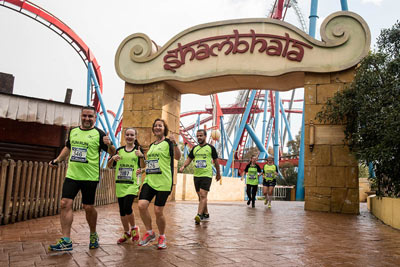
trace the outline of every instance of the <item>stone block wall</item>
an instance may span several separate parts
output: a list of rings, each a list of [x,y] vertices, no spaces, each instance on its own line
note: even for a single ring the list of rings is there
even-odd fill
[[[138,132],[138,140],[145,152],[147,152],[150,144],[156,140],[152,132],[152,125],[155,119],[160,118],[165,120],[168,126],[170,133],[168,134],[175,134],[175,139],[179,141],[179,127],[181,94],[175,89],[163,82],[161,82],[143,85],[139,85],[127,83],[125,85],[123,119],[123,128],[134,127]],[[177,171],[177,161],[175,161],[174,177],[176,177]],[[175,195],[173,191],[169,198],[174,199]],[[175,179],[174,184],[177,183]]]
[[[305,173],[304,177],[305,195],[305,210],[358,214],[359,210],[358,164],[355,158],[344,143],[343,125],[332,125],[320,122],[315,119],[316,115],[321,109],[328,99],[333,96],[336,92],[343,90],[353,81],[354,75],[354,68],[339,72],[327,74],[306,73],[304,89],[305,99]],[[310,125],[314,124],[311,129],[314,133],[314,146],[312,152],[310,148]]]

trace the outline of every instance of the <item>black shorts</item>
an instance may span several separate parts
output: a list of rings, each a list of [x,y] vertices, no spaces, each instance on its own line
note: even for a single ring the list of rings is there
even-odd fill
[[[202,189],[209,192],[212,181],[212,178],[208,177],[194,177],[194,183],[196,192],[199,192],[201,188]]]
[[[263,179],[263,186],[270,187],[270,186],[272,187],[276,186],[276,179],[272,180],[267,180]]]
[[[62,198],[73,199],[71,200],[74,200],[80,189],[82,196],[82,203],[88,205],[94,205],[96,192],[98,181],[84,181],[71,179],[69,178],[65,178],[62,190]]]
[[[139,197],[139,200],[143,199],[148,201],[151,202],[155,195],[155,206],[165,206],[165,204],[171,191],[158,191],[149,186],[146,182],[145,184],[143,184]]]
[[[132,206],[134,199],[134,198],[138,197],[135,195],[126,195],[126,196],[119,198],[118,199],[119,206],[120,216],[123,216],[132,214],[133,210],[132,211]]]

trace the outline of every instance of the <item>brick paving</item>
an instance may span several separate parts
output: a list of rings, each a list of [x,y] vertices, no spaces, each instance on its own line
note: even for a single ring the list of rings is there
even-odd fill
[[[181,266],[338,266],[400,266],[400,232],[380,222],[366,210],[365,204],[361,204],[359,216],[304,211],[304,202],[273,202],[273,207],[269,211],[260,200],[254,209],[247,207],[245,202],[222,202],[209,204],[210,222],[202,222],[200,226],[195,225],[193,219],[196,212],[197,202],[169,202],[165,209],[167,220],[167,250],[158,251],[155,246],[141,247],[131,243],[117,246],[116,241],[121,235],[122,227],[120,222],[117,204],[98,207],[98,231],[100,238],[100,249],[88,250],[89,230],[85,220],[84,211],[75,212],[72,233],[74,248],[73,252],[48,252],[46,247],[60,237],[59,216],[52,216],[13,224],[0,227],[0,266]],[[143,235],[144,229],[135,202],[134,206],[137,222]]]

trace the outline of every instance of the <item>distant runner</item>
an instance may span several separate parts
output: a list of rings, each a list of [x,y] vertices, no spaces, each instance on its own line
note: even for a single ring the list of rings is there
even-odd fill
[[[257,193],[259,180],[258,177],[262,174],[262,170],[261,169],[257,163],[257,156],[253,155],[250,162],[246,167],[242,176],[241,180],[243,180],[245,174],[246,176],[246,184],[247,188],[246,191],[248,198],[247,205],[251,205],[249,204],[252,203],[252,208],[256,207],[255,206],[256,195]]]
[[[203,220],[208,220],[209,216],[207,204],[207,196],[211,185],[213,172],[212,167],[213,162],[216,169],[216,179],[218,182],[221,178],[220,171],[220,167],[218,161],[218,155],[215,147],[207,143],[206,142],[207,132],[202,129],[197,131],[196,136],[199,144],[193,147],[188,157],[181,168],[180,167],[180,172],[183,172],[186,167],[194,160],[195,164],[194,175],[194,181],[195,189],[198,195],[199,199],[198,212],[194,219],[196,224],[198,224]]]

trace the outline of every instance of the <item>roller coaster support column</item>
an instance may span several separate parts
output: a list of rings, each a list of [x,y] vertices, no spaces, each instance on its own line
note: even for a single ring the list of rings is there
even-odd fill
[[[92,83],[91,78],[91,74],[88,68],[87,77],[87,98],[86,105],[89,106],[90,106],[91,92],[91,87]]]
[[[241,119],[240,123],[239,128],[236,132],[233,145],[233,149],[231,151],[227,162],[226,167],[223,173],[223,176],[228,176],[233,160],[234,154],[234,150],[237,149],[239,144],[241,135],[245,128],[246,122],[251,110],[251,108],[253,104],[257,90],[252,90],[247,104],[246,109]]]
[[[279,114],[280,116],[279,109],[279,103],[280,101],[279,92],[276,91],[275,94],[275,126],[274,145],[274,161],[275,165],[279,167]]]
[[[311,9],[309,19],[310,19],[309,28],[309,35],[313,37],[315,37],[316,28],[317,18],[318,18],[317,14],[318,4],[318,0],[311,0]]]
[[[115,118],[112,126],[113,131],[116,132],[118,125],[119,120],[122,110],[124,102],[124,98],[122,98],[120,104]],[[118,144],[114,144],[119,146],[120,141],[117,137]]]
[[[262,142],[265,142],[266,136],[265,138],[267,123],[267,117],[268,103],[268,99],[267,94],[268,96],[268,90],[265,90],[264,97],[264,106],[263,121],[262,132],[262,136],[261,138]]]
[[[99,100],[106,122],[109,134],[114,145],[115,144],[116,144],[115,138],[115,134],[111,126],[109,119],[108,120],[107,110],[104,105],[99,87],[99,85],[96,77],[94,71],[93,66],[91,62],[89,62],[88,65],[88,71],[90,72],[91,78],[94,83],[96,92],[98,96]]]
[[[286,131],[284,131],[288,133],[288,137],[289,141],[292,141],[293,139],[292,134],[290,128],[289,122],[288,122],[286,114],[282,104],[282,101],[279,101],[282,115],[282,117],[284,121],[286,127]]]
[[[256,145],[257,147],[263,155],[267,154],[267,152],[264,146],[260,140],[258,138],[256,134],[250,125],[246,124],[245,127],[253,141]]]
[[[341,5],[342,11],[348,11],[348,5],[347,0],[341,0]]]
[[[305,100],[303,103],[302,125],[301,129],[300,146],[300,151],[298,167],[298,173],[296,193],[296,200],[300,201],[304,200],[304,153],[305,147],[304,143],[305,133]],[[318,0],[312,0],[311,3],[311,9],[309,18],[310,18],[309,30],[309,34],[311,37],[315,37],[316,27],[316,22],[318,17],[317,14],[318,4]]]

